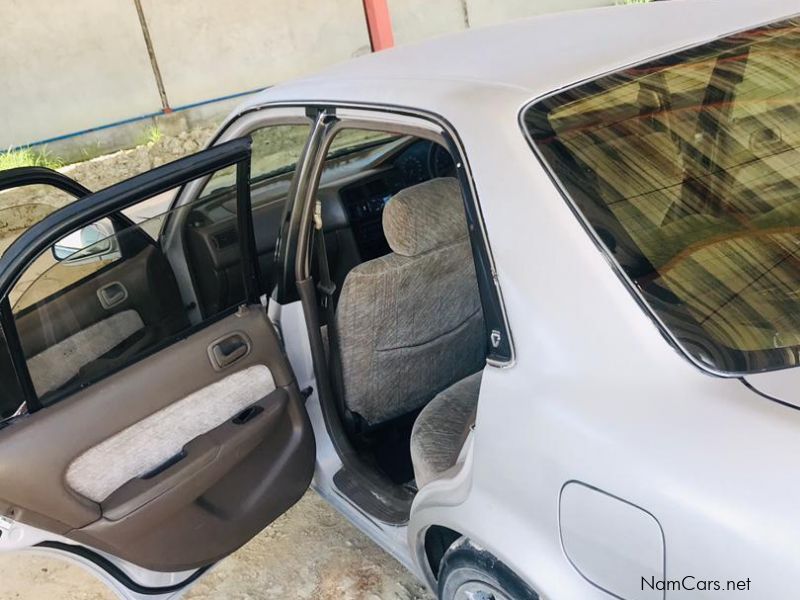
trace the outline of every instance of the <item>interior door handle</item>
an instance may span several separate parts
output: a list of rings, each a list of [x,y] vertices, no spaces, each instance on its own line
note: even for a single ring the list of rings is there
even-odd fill
[[[250,341],[244,333],[236,332],[213,342],[209,347],[208,352],[211,363],[215,370],[221,370],[229,366],[247,356],[251,350],[251,345]]]
[[[119,282],[113,282],[106,285],[97,290],[97,295],[103,308],[110,309],[124,302],[128,297],[128,292],[125,286]]]

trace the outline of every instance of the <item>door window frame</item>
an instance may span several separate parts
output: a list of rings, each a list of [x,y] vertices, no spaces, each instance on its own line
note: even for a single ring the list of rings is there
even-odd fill
[[[303,107],[293,106],[281,106],[246,110],[231,117],[220,129],[210,141],[208,147],[214,147],[234,139],[249,136],[258,130],[273,126],[288,125],[308,126],[311,133],[314,123]],[[179,225],[182,219],[169,219],[162,230],[161,236],[164,241],[164,250],[177,278],[181,290],[193,291],[194,287],[190,268],[183,252],[184,244],[183,228]],[[169,209],[172,215],[177,210],[189,206],[200,197],[213,173],[186,183],[179,188]],[[307,152],[309,139],[307,138],[294,171],[284,211],[284,219],[293,200],[302,161]],[[189,311],[190,320],[195,321],[200,319],[200,303],[195,298],[184,298],[187,305],[195,305]],[[279,235],[277,245],[281,247],[281,236]]]
[[[310,252],[300,252],[299,248],[309,248],[312,205],[308,196],[317,189],[329,146],[338,131],[345,129],[365,129],[411,135],[431,140],[447,148],[454,160],[463,197],[487,333],[487,364],[494,367],[505,368],[515,365],[515,349],[496,269],[472,173],[463,144],[454,127],[441,115],[417,109],[374,104],[302,102],[309,115],[314,115],[315,123],[307,146],[308,150],[298,163],[299,180],[293,203],[286,239],[282,241],[285,249],[281,257],[284,276],[301,282],[310,271],[309,258]],[[495,331],[499,334],[500,344],[495,347],[491,341]],[[278,103],[264,107],[285,105]]]
[[[216,146],[144,173],[93,194],[84,195],[72,203],[52,213],[31,227],[15,240],[0,258],[0,321],[23,396],[20,406],[24,405],[30,414],[42,409],[42,405],[34,389],[11,310],[9,294],[26,269],[55,243],[84,226],[105,218],[122,218],[121,211],[166,191],[183,186],[194,180],[208,176],[223,168],[237,165],[237,217],[240,230],[246,232],[239,236],[247,303],[258,302],[259,297],[257,285],[260,277],[258,261],[252,254],[255,250],[255,245],[250,207],[250,187],[249,180],[251,141],[249,137],[242,137]],[[195,331],[227,315],[229,309],[163,341],[135,358],[138,361],[171,345]],[[53,181],[54,185],[89,192],[65,176],[55,177],[50,173],[29,174],[16,173],[23,176],[16,180],[40,183],[35,177],[43,177]],[[15,174],[10,172],[3,180],[11,187],[19,187],[9,183]],[[102,378],[109,377],[113,372],[103,374]],[[63,400],[63,395],[53,401]]]
[[[343,129],[367,129],[413,136],[430,140],[447,148],[455,162],[469,228],[469,233],[486,328],[487,365],[497,368],[509,367],[515,362],[514,349],[484,223],[471,173],[461,141],[453,128],[442,117],[411,109],[383,106],[309,102],[303,105],[316,120],[307,145],[307,151],[298,164],[298,183],[283,239],[280,266],[284,279],[293,285],[287,286],[281,303],[301,301],[308,331],[312,361],[321,413],[329,439],[344,468],[369,480],[369,485],[377,489],[386,508],[397,513],[407,510],[411,503],[395,486],[374,480],[361,462],[346,433],[346,427],[339,409],[318,323],[318,300],[315,282],[311,276],[312,230],[316,194],[327,157],[328,149],[337,132]],[[489,338],[493,330],[499,330],[503,347],[493,349]]]
[[[8,292],[0,296],[0,327],[13,370],[17,385],[23,397],[16,414],[24,407],[30,412],[34,412],[42,407],[30,376],[15,323],[10,298],[11,287]],[[40,185],[50,186],[68,194],[76,200],[89,196],[92,192],[87,188],[74,180],[54,170],[43,167],[21,167],[0,172],[0,191]]]

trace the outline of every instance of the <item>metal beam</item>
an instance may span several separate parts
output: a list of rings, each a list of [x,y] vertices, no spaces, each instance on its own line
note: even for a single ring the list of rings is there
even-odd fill
[[[373,52],[379,51],[394,46],[394,39],[390,13],[388,7],[387,0],[363,0],[364,9],[365,13],[370,41]]]
[[[140,0],[133,0],[136,9],[147,50],[150,62],[162,105],[162,112],[167,114],[172,112],[167,96],[163,80],[158,63],[142,5]]]

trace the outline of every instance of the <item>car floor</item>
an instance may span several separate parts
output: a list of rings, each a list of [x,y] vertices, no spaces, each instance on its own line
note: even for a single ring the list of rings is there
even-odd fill
[[[225,600],[281,598],[288,600],[433,600],[431,596],[409,572],[331,508],[315,492],[309,492],[297,505],[237,552],[219,564],[185,594],[187,600]],[[0,556],[0,600],[112,600],[116,597],[97,580],[79,567],[58,559],[31,553]]]

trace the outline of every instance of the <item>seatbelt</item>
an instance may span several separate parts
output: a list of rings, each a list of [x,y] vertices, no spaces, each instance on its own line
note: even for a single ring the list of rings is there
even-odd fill
[[[341,374],[341,365],[339,359],[339,347],[338,332],[335,321],[334,296],[336,285],[331,279],[323,226],[321,201],[317,200],[314,212],[314,234],[318,267],[318,278],[317,289],[320,296],[320,301],[326,317],[329,346],[328,355],[328,371],[330,375],[333,393],[339,413],[348,427],[352,426],[353,416],[344,404],[344,392]]]
[[[324,309],[328,323],[329,339],[331,338],[331,330],[334,320],[333,296],[336,290],[336,286],[331,279],[323,228],[321,201],[318,200],[315,205],[314,217],[315,237],[316,250],[319,270],[319,281],[317,284],[317,288],[320,295],[322,307]]]

